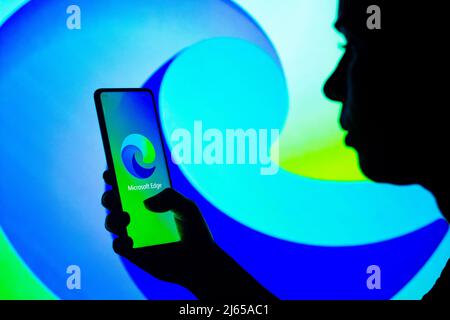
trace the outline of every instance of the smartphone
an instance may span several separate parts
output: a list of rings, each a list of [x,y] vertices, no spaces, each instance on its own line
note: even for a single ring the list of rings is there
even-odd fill
[[[160,124],[153,93],[147,89],[99,89],[94,92],[94,97],[108,168],[113,173],[115,186],[119,193],[122,210],[130,214],[130,223],[127,229],[127,233],[133,240],[133,247],[138,248],[175,242],[180,241],[180,236],[177,230],[172,212],[162,213],[154,213],[145,208],[143,201],[148,198],[155,195],[171,185],[166,156],[164,150]]]

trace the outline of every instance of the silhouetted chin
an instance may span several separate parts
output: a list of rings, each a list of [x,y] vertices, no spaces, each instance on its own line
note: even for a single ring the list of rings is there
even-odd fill
[[[395,164],[395,161],[391,161],[390,159],[377,157],[364,154],[356,149],[357,151],[360,169],[369,179],[375,182],[384,183],[388,183],[398,185],[406,185],[419,183],[413,177],[415,176],[410,173],[405,171],[404,167]]]

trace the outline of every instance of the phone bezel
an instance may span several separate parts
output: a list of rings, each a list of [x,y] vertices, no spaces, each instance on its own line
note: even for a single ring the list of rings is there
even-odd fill
[[[101,96],[103,93],[114,92],[144,92],[149,94],[153,103],[153,107],[156,117],[157,126],[163,153],[164,160],[170,188],[173,186],[166,154],[166,144],[163,137],[161,126],[161,121],[157,106],[155,97],[152,91],[147,88],[99,88],[94,93],[94,98],[101,134],[104,149],[108,168],[112,175],[114,184],[112,188],[117,191],[120,201],[120,207],[123,212],[122,201],[118,186],[118,183],[112,156],[111,147],[106,124],[103,105],[101,100]],[[181,240],[172,242],[173,243],[179,242]]]

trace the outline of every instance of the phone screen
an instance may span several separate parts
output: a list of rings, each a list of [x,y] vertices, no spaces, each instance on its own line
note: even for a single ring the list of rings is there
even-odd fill
[[[99,114],[100,126],[104,126],[102,133],[109,166],[113,167],[123,211],[128,212],[131,220],[127,230],[128,234],[133,240],[134,248],[143,247],[179,241],[180,237],[174,221],[173,213],[153,213],[144,207],[143,201],[148,198],[171,186],[162,140],[160,128],[152,94],[146,90],[116,91],[107,89],[96,91],[96,103]]]

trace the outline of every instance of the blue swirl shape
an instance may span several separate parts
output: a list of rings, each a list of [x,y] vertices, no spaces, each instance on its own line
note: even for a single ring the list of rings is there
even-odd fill
[[[9,50],[0,50],[0,106],[0,127],[2,156],[3,182],[26,181],[17,188],[11,188],[11,183],[1,183],[1,202],[4,214],[0,215],[1,226],[29,268],[60,298],[73,299],[98,298],[102,299],[141,298],[180,299],[193,297],[184,288],[159,281],[126,262],[127,274],[123,265],[111,249],[111,239],[104,230],[102,210],[98,197],[102,189],[101,174],[105,166],[98,125],[92,100],[92,92],[99,87],[141,86],[153,74],[144,86],[152,89],[157,93],[167,67],[165,63],[183,50],[203,40],[218,37],[239,38],[260,47],[280,66],[275,50],[263,32],[247,16],[227,1],[76,1],[85,13],[80,31],[67,30],[64,23],[66,4],[55,0],[29,3],[10,18],[0,29],[1,44]],[[296,185],[304,191],[301,205],[311,209],[310,216],[326,213],[320,205],[342,213],[340,217],[366,227],[348,229],[332,238],[340,240],[336,247],[330,247],[330,237],[324,237],[334,224],[341,225],[341,221],[326,220],[328,230],[300,225],[295,227],[306,229],[304,234],[289,228],[290,236],[252,229],[255,225],[246,220],[247,226],[229,216],[237,210],[214,198],[214,180],[201,185],[202,172],[190,172],[170,164],[175,187],[199,203],[218,243],[259,280],[281,298],[390,298],[408,283],[433,254],[449,228],[439,216],[431,197],[415,187],[400,190],[380,185],[324,183],[309,181],[293,175],[283,175],[290,185]],[[365,286],[365,267],[375,262],[386,271],[385,290],[369,292]],[[83,291],[67,291],[65,268],[71,264],[78,264],[83,271]],[[388,231],[386,221],[373,220],[372,224],[354,212],[370,212],[372,217],[409,213],[426,218],[401,219],[402,229],[396,222]],[[415,297],[426,290],[439,270],[435,268],[415,292]],[[276,228],[282,225],[277,220],[292,223],[298,216],[267,216]],[[324,190],[335,197],[346,196],[332,206],[323,200]],[[261,184],[254,194],[258,197],[267,194],[266,186]],[[196,117],[196,109],[178,115]],[[447,258],[449,247],[447,243],[440,260]],[[166,130],[172,125],[169,118],[164,118]],[[242,201],[238,211],[249,212]],[[283,117],[277,112],[275,122],[283,122]],[[279,180],[273,180],[265,185],[276,186]],[[311,240],[309,244],[299,243],[302,238]],[[253,210],[262,204],[249,203]],[[261,220],[262,216],[251,216],[246,218]],[[287,205],[280,196],[278,204]],[[110,17],[121,17],[119,23]],[[29,214],[38,208],[40,214]],[[30,30],[38,30],[31,37]]]
[[[0,41],[4,50],[0,50],[0,105],[0,120],[1,148],[5,150],[1,159],[2,181],[21,181],[21,188],[11,188],[7,182],[0,185],[2,210],[0,224],[15,249],[32,272],[56,295],[63,299],[141,299],[145,297],[130,278],[119,258],[111,249],[111,237],[104,229],[104,211],[99,200],[103,184],[101,177],[105,167],[105,161],[92,94],[98,87],[139,87],[172,56],[195,43],[215,37],[233,37],[247,40],[263,48],[276,60],[276,53],[262,31],[249,20],[247,15],[234,9],[229,3],[215,0],[195,1],[105,1],[76,1],[82,12],[82,30],[68,30],[65,23],[67,3],[56,0],[29,2],[6,21],[0,28]],[[192,297],[184,288],[152,279],[146,285],[153,299],[163,298]],[[83,290],[67,290],[65,269],[72,264],[79,265],[83,273]],[[30,214],[39,207],[39,214]]]
[[[126,145],[122,150],[121,157],[122,155],[122,160],[128,172],[137,178],[141,179],[145,179],[150,177],[155,171],[156,167],[146,168],[139,164],[136,158],[138,156],[142,157],[142,152],[137,146],[133,145]]]

